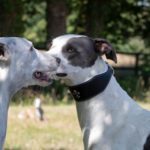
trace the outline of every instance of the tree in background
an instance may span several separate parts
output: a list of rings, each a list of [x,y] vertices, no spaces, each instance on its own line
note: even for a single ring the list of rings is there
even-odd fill
[[[26,29],[24,33],[22,34],[30,40],[32,40],[37,47],[41,48],[45,48],[46,43],[52,38],[57,36],[66,32],[66,26],[67,8],[67,4],[65,0],[57,0],[59,1],[51,0],[34,0],[32,1],[28,0],[24,0],[24,7],[25,11],[22,18],[23,18],[25,29]]]
[[[34,42],[34,44],[38,47],[42,48],[45,47],[46,37],[46,5],[46,1],[44,0],[40,1],[42,0],[23,0],[24,2],[24,7],[23,5],[24,10],[24,14],[22,15],[22,19],[24,22],[25,31],[22,33],[22,37],[23,36]]]
[[[46,29],[47,33],[47,38],[48,40],[57,36],[65,33],[66,31],[66,19],[68,10],[67,9],[67,4],[66,0],[46,0],[47,7],[46,8],[46,15],[47,25]]]
[[[141,42],[143,39],[143,42],[149,40],[150,28],[150,17],[148,17],[150,14],[150,3],[148,1],[144,0],[139,1],[135,0],[129,0],[125,1],[123,0],[119,1],[111,0],[111,3],[107,6],[110,8],[104,22],[102,22],[106,25],[104,29],[103,35],[105,36],[114,43],[116,43],[119,49],[123,51],[138,51],[142,49],[148,52],[148,49],[146,49],[146,43],[145,45]],[[143,45],[143,47],[140,46]]]
[[[21,0],[0,0],[0,36],[18,36],[22,35],[22,34],[25,29],[23,23],[24,23],[22,19],[23,13],[24,15],[23,5],[23,1]]]
[[[139,51],[149,52],[148,48],[150,44],[149,35],[150,37],[150,0],[122,0],[118,1],[114,0],[57,0],[59,1],[51,0],[12,0],[0,0],[0,35],[8,35],[23,36],[31,40],[39,47],[44,47],[46,41],[61,34],[70,33],[82,34],[86,34],[95,37],[103,37],[111,41],[119,51],[126,51],[124,52],[134,51],[138,52]]]
[[[100,37],[105,38],[113,44],[117,51],[132,52],[142,52],[149,53],[150,51],[150,0],[118,0],[120,1],[112,0],[48,0],[0,0],[0,36],[22,36],[30,40],[38,47],[45,49],[47,40],[48,40],[62,34],[69,33],[80,34],[84,34],[88,35],[92,37]],[[49,94],[50,90],[54,98],[58,99],[62,99],[65,90],[63,86],[56,82],[55,83],[54,88],[47,88],[45,92]],[[149,65],[150,55],[145,56],[144,54],[141,59],[143,63],[141,67],[142,72],[148,76],[146,80],[149,79],[149,75],[150,70]],[[133,78],[131,76],[131,81],[124,81],[128,88],[129,86],[128,82],[132,83]],[[134,79],[136,83],[138,79]],[[135,83],[131,85],[135,87]]]
[[[126,0],[128,1],[120,0],[121,1],[111,0],[71,0],[70,7],[70,14],[68,17],[68,24],[67,28],[69,33],[83,33],[94,37],[97,36],[104,37],[109,40],[113,43],[115,43],[116,47],[121,51],[138,51],[142,49],[148,52],[148,49],[146,49],[147,44],[149,40],[150,28],[150,1],[144,0]],[[144,41],[147,43],[145,44]]]
[[[70,0],[70,1],[68,0],[68,9],[69,11],[68,16],[66,22],[67,20],[67,31],[68,33],[72,33],[85,34],[86,32],[86,27],[85,29],[87,21],[87,16],[86,11],[87,13],[87,8],[88,0]]]

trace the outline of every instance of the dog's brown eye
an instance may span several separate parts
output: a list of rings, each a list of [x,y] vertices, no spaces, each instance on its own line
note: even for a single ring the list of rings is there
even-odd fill
[[[73,53],[77,51],[73,48],[69,48],[65,50],[69,53]]]

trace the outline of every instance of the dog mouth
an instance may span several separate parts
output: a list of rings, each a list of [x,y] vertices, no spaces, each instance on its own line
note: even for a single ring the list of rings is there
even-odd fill
[[[56,73],[56,76],[59,77],[66,77],[67,75],[67,73]]]
[[[50,83],[52,82],[52,79],[48,76],[49,75],[45,73],[40,71],[35,71],[33,74],[33,78],[34,78],[43,83],[51,84]]]

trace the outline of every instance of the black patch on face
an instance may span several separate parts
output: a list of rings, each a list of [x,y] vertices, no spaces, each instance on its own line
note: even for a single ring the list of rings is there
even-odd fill
[[[63,48],[62,51],[65,58],[67,58],[68,61],[69,59],[70,64],[74,66],[79,66],[83,68],[92,66],[95,62],[95,60],[96,60],[98,56],[94,48],[94,44],[93,40],[87,37],[80,37],[76,38],[71,38],[66,44]]]
[[[4,44],[1,44],[0,42],[0,56],[4,56]]]
[[[144,149],[142,150],[150,150],[150,134],[147,138],[147,139],[144,145]]]

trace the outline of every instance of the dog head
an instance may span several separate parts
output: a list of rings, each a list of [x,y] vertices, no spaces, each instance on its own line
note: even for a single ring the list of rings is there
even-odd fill
[[[101,56],[106,54],[106,58],[109,59],[114,60],[112,61],[117,62],[116,53],[112,46],[109,42],[104,39],[93,39],[89,37],[81,35],[64,35],[54,39],[51,44],[49,52],[55,59],[58,65],[58,67],[56,71],[56,76],[67,80],[72,80],[73,76],[75,75],[77,79],[77,75],[80,76],[84,71],[84,75],[86,75],[88,69],[90,69],[90,71],[92,71],[91,69],[94,65],[95,64],[97,59],[101,59],[102,60]]]
[[[0,82],[6,81],[6,80],[12,84],[17,84],[19,88],[30,85],[34,85],[36,84],[45,86],[51,83],[51,79],[49,77],[49,72],[54,69],[55,65],[54,64],[53,62],[54,58],[50,57],[47,58],[47,54],[46,52],[38,51],[38,50],[34,48],[33,44],[29,41],[25,39],[21,38],[13,37],[3,37],[1,38],[0,39]],[[50,64],[53,64],[53,65],[50,66]]]

